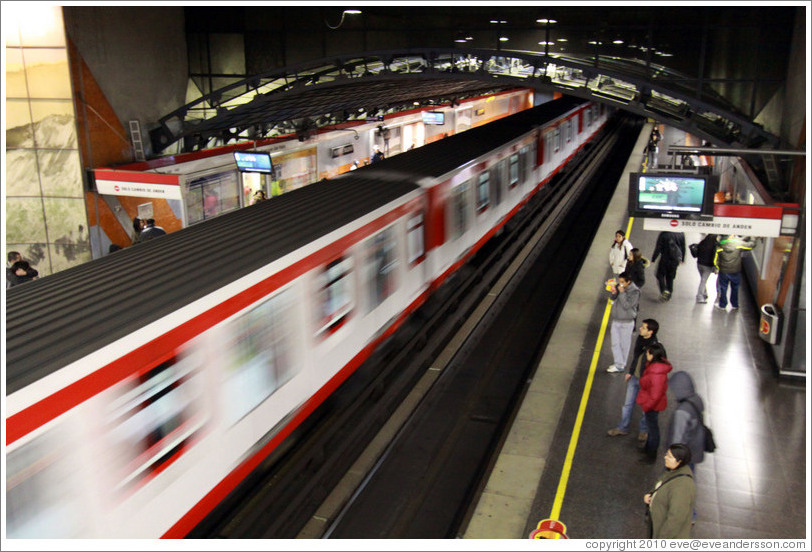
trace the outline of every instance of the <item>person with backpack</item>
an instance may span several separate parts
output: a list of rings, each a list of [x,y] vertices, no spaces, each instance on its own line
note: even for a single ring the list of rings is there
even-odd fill
[[[653,264],[659,257],[660,260],[657,266],[656,275],[662,301],[669,301],[673,293],[673,284],[676,276],[678,265],[684,262],[685,254],[685,238],[683,232],[676,232],[664,231],[659,234],[651,261]]]
[[[696,393],[694,383],[690,375],[684,371],[677,371],[670,376],[669,383],[669,388],[672,392],[677,402],[677,406],[672,416],[668,433],[668,442],[677,442],[686,444],[691,450],[691,458],[690,467],[693,472],[696,464],[703,462],[705,449],[705,434],[704,427],[701,417],[704,407],[701,397]]]
[[[718,271],[718,300],[714,307],[721,310],[726,310],[728,299],[728,283],[730,286],[730,304],[733,311],[737,311],[739,307],[738,296],[738,289],[741,282],[742,253],[753,249],[756,243],[750,238],[743,238],[733,235],[728,235],[720,239],[716,248],[716,255],[714,259],[714,264]]]

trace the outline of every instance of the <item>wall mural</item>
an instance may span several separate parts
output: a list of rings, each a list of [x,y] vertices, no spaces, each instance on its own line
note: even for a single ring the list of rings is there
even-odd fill
[[[6,33],[6,147],[5,156],[6,250],[19,252],[44,276],[90,260],[91,254],[83,189],[81,165],[76,134],[76,124],[61,6],[40,6],[32,9],[29,3],[26,13],[10,10],[4,12]]]

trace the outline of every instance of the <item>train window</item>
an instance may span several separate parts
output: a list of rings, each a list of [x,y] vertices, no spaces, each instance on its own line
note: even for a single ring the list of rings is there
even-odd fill
[[[569,143],[571,141],[572,133],[573,135],[572,121],[573,120],[569,119],[565,122],[565,143]]]
[[[202,221],[239,208],[241,191],[237,171],[227,171],[194,179],[189,182],[185,200],[186,206],[187,224],[191,225]]]
[[[468,205],[467,194],[469,186],[469,181],[452,188],[452,195],[450,199],[451,215],[451,223],[452,239],[457,240],[464,234],[467,229],[468,223]]]
[[[147,371],[124,382],[120,388],[118,396],[108,404],[109,436],[115,456],[111,464],[117,473],[115,491],[131,491],[159,473],[181,455],[194,441],[205,423],[205,415],[201,407],[202,385],[196,363],[187,361],[179,362],[176,356]]]
[[[490,186],[489,180],[490,178],[490,173],[487,170],[479,175],[478,180],[476,199],[476,209],[478,213],[487,210],[489,204]]]
[[[553,133],[553,136],[554,150],[556,153],[560,150],[561,146],[561,132],[559,128],[556,128]]]
[[[373,310],[396,290],[396,272],[397,266],[396,239],[394,227],[390,227],[376,234],[369,242],[364,270],[366,284],[365,287],[368,291],[369,303],[369,311]]]
[[[297,374],[300,367],[293,359],[290,347],[294,339],[291,322],[293,306],[293,300],[288,291],[283,291],[230,322],[229,362],[225,365],[226,379],[224,385],[224,394],[226,398],[226,414],[228,420],[232,425],[247,415]]]
[[[352,297],[350,277],[352,270],[352,260],[348,257],[342,257],[328,264],[319,276],[320,286],[319,298],[320,312],[320,324],[317,334],[328,334],[334,332],[345,323],[352,309]]]
[[[424,245],[424,235],[425,231],[424,218],[422,213],[417,213],[407,220],[407,236],[408,262],[411,264],[416,264],[422,260],[425,252]]]
[[[509,159],[509,188],[514,188],[519,182],[519,154],[512,154]]]
[[[591,117],[592,113],[590,108],[588,108],[584,110],[585,120],[586,126],[589,127],[592,125],[592,119]]]

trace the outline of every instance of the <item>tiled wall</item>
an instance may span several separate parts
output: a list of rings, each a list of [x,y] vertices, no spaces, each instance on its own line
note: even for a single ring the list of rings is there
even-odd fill
[[[23,11],[9,2],[10,7],[2,11],[6,53],[6,158],[5,163],[6,251],[18,251],[44,276],[90,260],[91,256],[80,157],[77,144],[75,115],[61,6],[25,2]]]

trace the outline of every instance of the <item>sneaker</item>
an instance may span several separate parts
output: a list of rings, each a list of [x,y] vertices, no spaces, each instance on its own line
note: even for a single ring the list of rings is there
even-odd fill
[[[734,312],[739,310],[739,307],[731,307],[731,312]]]
[[[610,436],[623,436],[628,434],[628,431],[623,431],[619,429],[615,428],[611,428],[613,429],[608,430],[607,434]]]
[[[714,303],[714,308],[718,309],[719,310],[725,311],[726,309],[726,307],[721,307],[717,302],[715,305]]]
[[[700,299],[696,301],[699,304],[703,304],[707,303],[707,299]]]
[[[672,292],[665,290],[662,295],[666,301],[670,300],[672,293]]]
[[[644,442],[646,441],[648,437],[648,433],[646,432],[639,432],[637,438],[638,441]]]
[[[618,373],[623,372],[623,368],[615,364],[613,364],[608,367],[606,371],[610,373]]]

